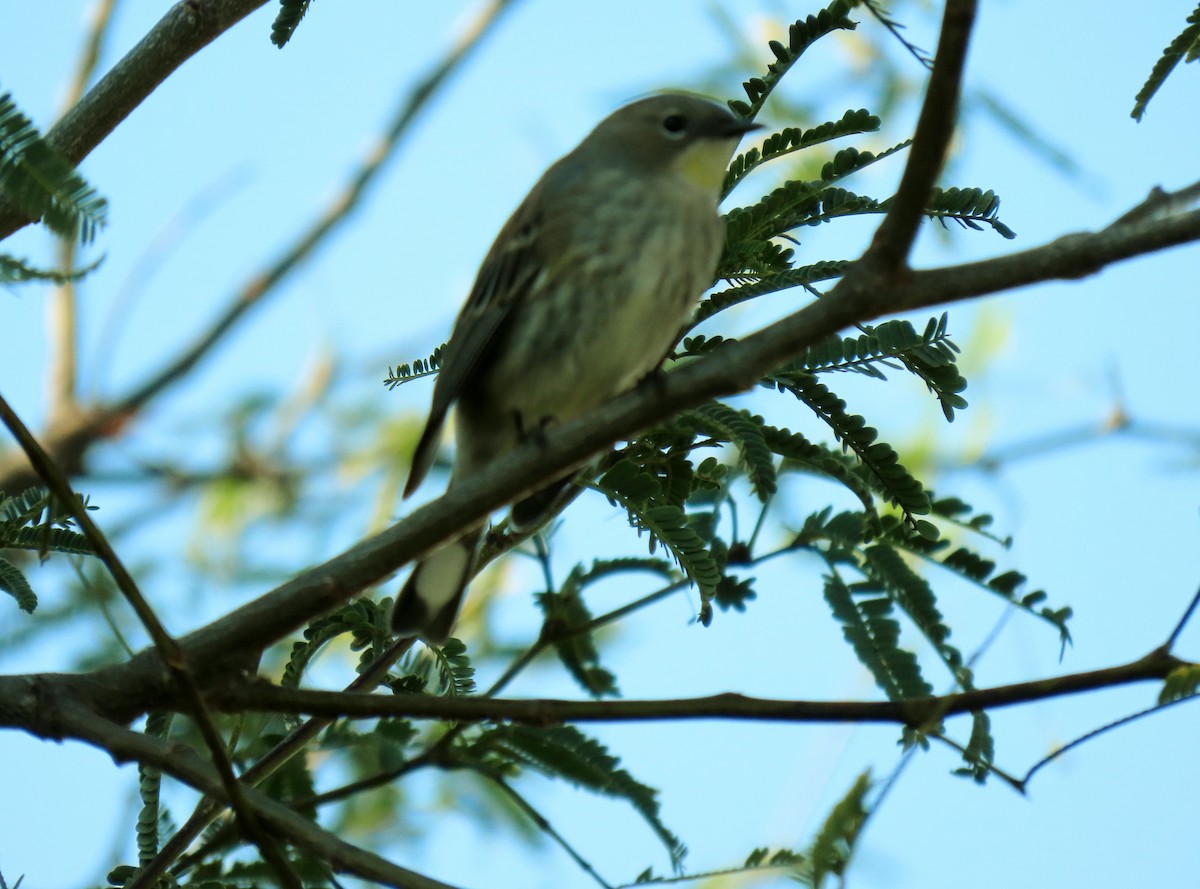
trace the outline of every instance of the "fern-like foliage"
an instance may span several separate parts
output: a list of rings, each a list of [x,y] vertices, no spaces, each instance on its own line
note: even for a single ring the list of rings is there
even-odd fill
[[[986,224],[1006,239],[1015,239],[1016,233],[997,218],[1001,201],[992,190],[983,191],[977,188],[954,188],[943,189],[934,188],[926,207],[925,214],[945,226],[948,221],[953,221],[967,228],[981,231]]]
[[[938,608],[935,594],[927,580],[912,569],[903,559],[897,550],[885,543],[877,543],[865,549],[862,567],[865,575],[886,592],[932,646],[961,687],[968,690],[973,687],[971,671],[964,663],[961,652],[947,641],[951,632]]]
[[[909,146],[909,140],[878,153],[863,151],[850,147],[840,150],[823,167],[819,179],[790,181],[777,188],[753,205],[732,210],[727,215],[727,240],[730,245],[776,237],[802,225],[815,225],[836,217],[880,210],[881,202],[832,187],[837,182]],[[733,252],[728,245],[725,263],[729,262]]]
[[[433,351],[426,359],[415,359],[410,363],[404,363],[388,368],[388,374],[384,381],[389,390],[394,389],[403,384],[418,379],[435,374],[440,367],[442,352],[444,348],[444,344]]]
[[[433,649],[435,661],[448,694],[455,696],[467,696],[475,693],[476,687],[474,678],[475,670],[470,661],[465,644],[457,638],[450,638],[443,646]]]
[[[98,230],[106,223],[107,203],[74,168],[43,140],[32,123],[17,107],[8,92],[0,95],[0,192],[29,218],[41,220],[52,232],[64,238],[90,243]]]
[[[574,785],[609,797],[626,801],[638,811],[666,848],[676,869],[681,865],[686,849],[678,837],[667,828],[660,818],[657,791],[637,781],[603,745],[571,726],[539,728],[517,724],[509,724],[488,729],[471,744],[469,751],[471,758],[482,763],[497,761],[502,764],[531,767],[549,776],[562,779]]]
[[[899,457],[891,446],[878,440],[878,432],[859,415],[847,413],[846,403],[807,371],[785,371],[770,376],[766,381],[782,391],[790,392],[803,402],[821,419],[828,424],[840,443],[857,455],[874,488],[884,493],[890,502],[901,509],[906,519],[921,533],[936,533],[929,523],[918,521],[915,517],[929,512],[929,498],[922,485],[899,461]]]
[[[937,398],[948,421],[953,421],[955,411],[964,409],[968,402],[959,394],[967,387],[967,382],[958,371],[956,363],[959,350],[947,334],[948,314],[944,313],[940,318],[930,319],[922,333],[918,334],[910,322],[897,320],[872,327],[863,327],[858,337],[832,337],[807,349],[790,368],[814,372],[854,372],[881,380],[887,379],[881,368],[905,369],[921,379]]]
[[[995,754],[994,739],[992,735],[990,719],[984,711],[976,711],[972,714],[972,729],[970,738],[962,753],[964,765],[955,770],[955,774],[970,778],[979,784],[984,783],[992,768]]]
[[[923,677],[919,662],[914,654],[899,647],[900,625],[893,615],[893,601],[879,584],[867,582],[847,583],[831,562],[829,573],[825,576],[824,595],[834,617],[841,626],[844,637],[854,650],[856,656],[872,675],[876,683],[891,700],[929,696],[934,689]]]
[[[31,266],[23,260],[7,255],[0,254],[0,285],[38,281],[46,281],[59,284],[80,280],[100,266],[103,257],[84,267],[67,271],[52,269],[42,269]]]
[[[847,793],[831,811],[814,841],[809,853],[812,869],[810,885],[815,889],[822,887],[829,876],[842,877],[848,866],[859,834],[869,814],[865,798],[872,787],[869,772],[860,775]]]
[[[308,10],[312,0],[279,0],[280,7],[273,22],[270,39],[276,47],[281,48],[285,46],[293,35],[300,22]]]
[[[752,148],[734,158],[727,172],[721,195],[726,196],[751,172],[763,164],[795,152],[845,136],[877,131],[881,123],[880,119],[865,109],[847,110],[840,120],[827,122],[805,130],[789,127],[773,134],[765,139],[761,147]]]
[[[850,4],[842,0],[836,0],[816,15],[795,21],[789,28],[787,45],[775,40],[769,41],[768,46],[775,57],[763,77],[752,77],[742,84],[750,103],[737,100],[730,101],[729,106],[738,114],[751,118],[755,116],[783,77],[810,46],[819,39],[836,30],[854,30],[858,24],[848,18]]]
[[[1185,28],[1170,42],[1154,65],[1148,78],[1136,95],[1131,115],[1135,120],[1140,121],[1145,114],[1148,104],[1180,61],[1194,62],[1200,57],[1200,4],[1187,16]]]
[[[744,282],[712,294],[702,301],[698,307],[692,323],[693,327],[712,316],[730,307],[763,295],[797,287],[802,287],[813,292],[811,284],[841,277],[850,262],[843,260],[830,260],[766,275],[741,275],[740,280]]]
[[[700,590],[701,598],[700,622],[706,625],[711,621],[711,603],[721,579],[720,569],[705,541],[689,523],[687,515],[680,506],[663,501],[664,488],[658,479],[630,458],[618,462],[596,482],[596,486],[614,505],[619,504],[626,509],[632,527],[649,535],[651,556],[657,545],[663,545]]]
[[[43,560],[52,553],[93,555],[93,549],[85,536],[74,530],[74,519],[45,488],[30,488],[17,495],[6,496],[0,491],[0,550],[10,549],[34,552]],[[10,560],[0,557],[0,589],[12,596],[22,610],[31,613],[37,608],[37,597],[21,570]]]
[[[331,614],[315,621],[305,628],[302,640],[294,642],[284,667],[280,683],[285,687],[298,687],[307,666],[326,644],[344,635],[351,636],[351,648],[362,652],[359,665],[369,664],[390,640],[386,603],[377,604],[364,596],[350,602]]]
[[[138,787],[142,805],[137,818],[135,833],[139,865],[147,865],[159,852],[159,827],[165,815],[160,809],[161,770],[140,762],[138,768]],[[155,712],[148,715],[145,730],[146,734],[158,738],[166,738],[173,718],[171,713]]]
[[[894,546],[911,553],[974,584],[1055,627],[1064,646],[1070,643],[1071,638],[1067,623],[1073,613],[1069,607],[1052,608],[1043,604],[1049,596],[1043,591],[1020,592],[1027,579],[1018,571],[997,572],[996,563],[964,545],[953,545],[949,538],[932,538],[918,534],[891,518],[885,518],[881,537]],[[970,506],[955,498],[931,499],[931,514],[941,522],[958,524],[989,537],[984,530],[993,520],[986,514],[973,515]]]
[[[777,491],[777,478],[772,451],[767,442],[764,433],[765,424],[762,418],[745,411],[739,411],[721,402],[713,401],[680,416],[678,423],[723,442],[732,442],[737,446],[754,494],[764,503]]]
[[[606,578],[629,572],[648,572],[668,581],[675,581],[678,577],[670,562],[656,558],[620,558],[594,561],[591,567],[587,569],[581,564],[574,567],[558,590],[540,593],[536,599],[544,614],[543,635],[551,639],[561,661],[582,689],[594,697],[619,696],[615,675],[601,665],[599,652],[591,632],[583,630],[593,619],[582,594],[587,586]]]

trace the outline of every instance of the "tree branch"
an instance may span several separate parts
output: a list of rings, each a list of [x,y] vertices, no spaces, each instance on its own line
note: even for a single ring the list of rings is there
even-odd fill
[[[194,54],[251,12],[264,4],[267,0],[183,0],[174,5],[146,36],[67,113],[45,136],[47,143],[72,164],[78,164],[172,73]],[[31,222],[7,201],[0,200],[0,241]]]
[[[126,729],[101,719],[71,700],[54,707],[56,720],[68,736],[78,738],[108,752],[120,761],[135,761],[152,765],[201,792],[228,801],[223,785],[211,767],[186,745],[168,742]],[[272,833],[309,851],[334,868],[383,885],[411,889],[455,889],[448,885],[395,865],[372,853],[346,843],[333,834],[318,827],[303,816],[252,788],[244,788],[245,799],[261,821]]]
[[[892,288],[872,289],[862,282],[819,300],[767,328],[666,375],[655,384],[630,391],[584,417],[546,431],[544,443],[529,443],[493,462],[469,483],[457,486],[388,529],[239,608],[182,640],[185,649],[201,660],[234,650],[259,650],[345,602],[363,588],[382,581],[412,559],[446,541],[505,504],[535,489],[545,479],[578,466],[619,438],[628,437],[667,417],[716,397],[732,395],[750,388],[760,377],[844,327],[900,311],[931,307],[1053,279],[1082,277],[1115,262],[1181,244],[1200,241],[1200,210],[1170,218],[1110,227],[1099,232],[1069,235],[1043,246],[997,259],[914,273]]]
[[[843,284],[852,285],[859,276],[880,282],[896,278],[905,266],[936,179],[943,166],[947,150],[957,122],[957,113],[968,43],[976,12],[975,0],[948,0],[944,12],[937,51],[908,159],[896,194],[892,199],[891,208],[877,230],[870,246],[859,262],[848,272]]]
[[[720,719],[798,723],[893,723],[918,727],[934,724],[945,717],[998,708],[1143,681],[1160,680],[1186,662],[1160,649],[1142,658],[1119,666],[996,687],[900,701],[817,701],[764,699],[732,693],[673,700],[604,700],[513,699],[419,695],[358,695],[281,687],[262,681],[216,693],[213,705],[222,710],[369,718],[391,717],[432,718],[463,722],[500,720],[542,725],[585,722],[632,722],[695,719]]]

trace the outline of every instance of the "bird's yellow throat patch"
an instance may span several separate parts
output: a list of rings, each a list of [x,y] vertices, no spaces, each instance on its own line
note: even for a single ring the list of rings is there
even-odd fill
[[[736,144],[736,140],[715,140],[705,139],[694,143],[682,151],[670,164],[671,171],[690,183],[715,195],[719,194],[726,170]]]

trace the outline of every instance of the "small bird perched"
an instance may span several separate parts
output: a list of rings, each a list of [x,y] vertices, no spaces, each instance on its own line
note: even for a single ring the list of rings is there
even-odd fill
[[[629,388],[655,369],[673,346],[702,294],[713,282],[724,239],[724,221],[716,212],[725,171],[742,134],[759,126],[706,99],[666,93],[628,104],[605,119],[572,151],[549,168],[501,230],[485,259],[444,349],[427,422],[417,446],[404,496],[411,495],[431,467],[448,410],[456,406],[456,451],[450,486],[465,484],[484,465],[555,423],[578,417]],[[437,643],[445,642],[455,621],[483,530],[481,524],[417,562],[392,611],[392,629]],[[513,526],[533,527],[559,504],[558,496],[572,477],[558,478],[513,507]]]

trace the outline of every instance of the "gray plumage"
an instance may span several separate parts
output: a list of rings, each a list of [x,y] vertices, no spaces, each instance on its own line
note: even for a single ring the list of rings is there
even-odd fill
[[[677,338],[704,290],[712,283],[723,242],[724,225],[716,210],[724,171],[740,136],[754,126],[710,101],[684,95],[660,95],[625,106],[600,123],[578,147],[549,168],[501,230],[485,259],[445,348],[427,424],[418,443],[404,494],[409,496],[431,468],[448,411],[455,406],[455,462],[449,485],[460,485],[491,460],[553,424],[579,416],[629,388],[658,366]],[[441,643],[449,634],[471,571],[482,525],[419,561],[398,597],[392,620],[394,630]],[[514,515],[534,525],[566,480],[558,479],[514,508]]]

